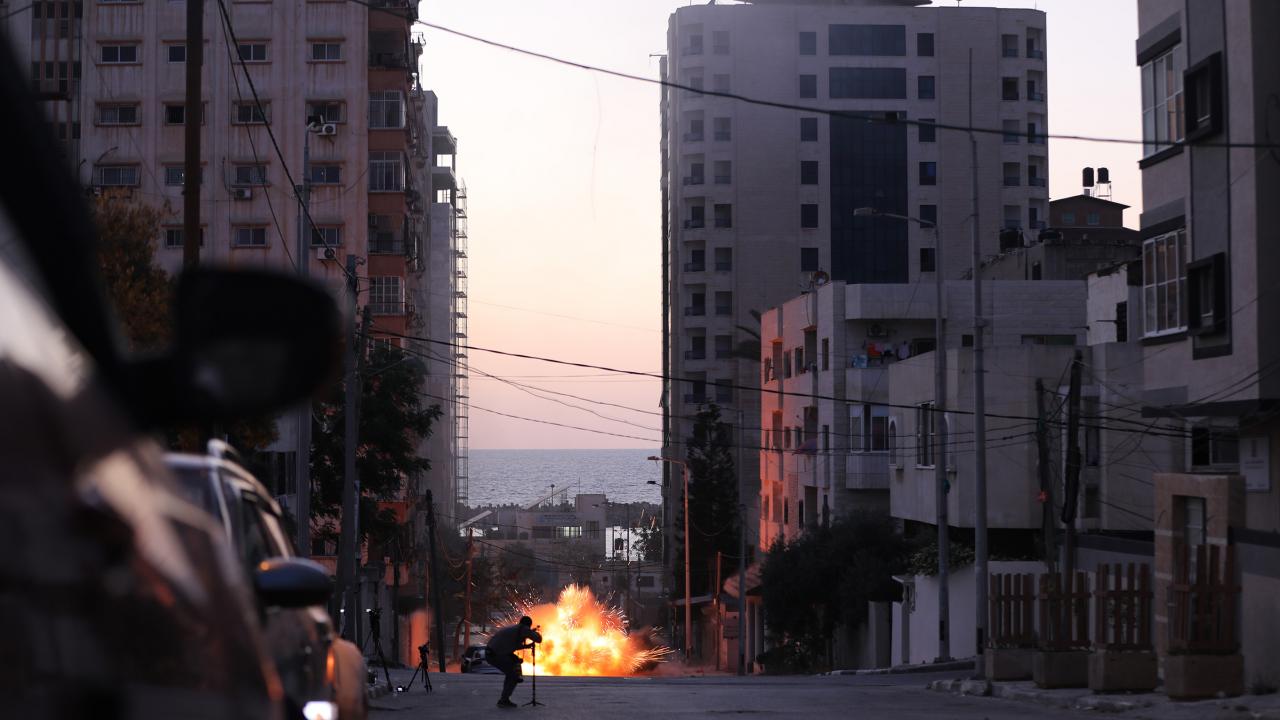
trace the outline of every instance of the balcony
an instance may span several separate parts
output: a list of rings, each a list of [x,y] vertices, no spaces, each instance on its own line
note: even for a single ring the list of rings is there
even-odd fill
[[[688,186],[699,186],[705,184],[705,177],[696,175],[694,176],[688,176],[683,178],[683,185]]]
[[[1016,47],[1004,47],[1002,54],[1004,58],[1018,58],[1018,51]]]
[[[382,302],[373,302],[367,303],[371,313],[376,316],[394,316],[405,315],[407,310],[407,304],[403,301],[386,301]]]
[[[1045,102],[1045,93],[1042,91],[1029,90],[1027,94],[1027,99],[1032,102]]]
[[[706,354],[705,350],[686,350],[683,355],[685,360],[691,361],[698,360],[706,360]]]
[[[1045,54],[1044,50],[1040,49],[1036,49],[1032,47],[1029,47],[1026,54],[1028,58],[1032,59],[1045,60]]]
[[[683,264],[683,272],[705,272],[705,263],[692,262],[688,262]]]
[[[432,131],[431,135],[432,141],[432,148],[437,155],[455,155],[457,150],[457,144],[456,140],[447,126],[436,126]]]
[[[449,166],[438,166],[432,167],[432,190],[434,192],[446,189],[451,190],[457,190],[458,185],[456,174],[453,168]]]
[[[401,255],[405,253],[406,246],[402,238],[398,233],[380,232],[370,233],[369,240],[368,251],[370,254],[389,255]]]
[[[1030,177],[1028,180],[1028,185],[1032,187],[1046,187],[1046,178],[1042,177]]]
[[[706,315],[706,308],[702,306],[684,307],[684,316],[693,316],[698,317]]]
[[[889,452],[856,452],[848,455],[846,461],[846,474],[845,489],[852,490],[881,490],[889,488]]]
[[[704,140],[704,134],[701,132],[691,132],[683,134],[683,142],[700,142]]]
[[[701,229],[705,228],[705,220],[699,219],[684,220],[683,227],[685,229]]]
[[[396,52],[371,52],[369,55],[369,67],[372,69],[404,69],[408,70],[413,68],[408,50]]]

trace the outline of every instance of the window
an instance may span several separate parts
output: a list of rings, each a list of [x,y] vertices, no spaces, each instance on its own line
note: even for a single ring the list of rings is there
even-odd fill
[[[919,249],[919,272],[936,272],[936,253],[935,248],[928,247]]]
[[[703,78],[701,74],[691,74],[688,78],[685,84],[687,89],[685,91],[685,96],[701,96],[703,88]]]
[[[916,407],[916,465],[929,467],[934,465],[934,448],[936,425],[936,416],[933,403],[922,403]]]
[[[815,272],[819,270],[820,261],[818,248],[800,248],[800,268],[802,272]]]
[[[834,67],[829,69],[829,96],[834,99],[907,99],[906,69],[902,68],[858,68]]]
[[[168,63],[185,63],[187,59],[186,44],[169,44],[165,46],[167,59]]]
[[[931,226],[936,226],[937,222],[937,206],[933,204],[923,204],[919,206],[919,219]]]
[[[731,118],[724,117],[713,118],[713,139],[718,142],[725,142],[731,140]]]
[[[1143,111],[1144,156],[1150,156],[1184,139],[1183,59],[1178,47],[1142,65],[1141,84]]]
[[[818,119],[813,117],[800,118],[800,138],[801,142],[818,142]]]
[[[243,42],[238,45],[239,58],[245,62],[267,62],[267,43],[263,42]]]
[[[1018,78],[1012,78],[1006,77],[1002,79],[1002,100],[1007,101],[1017,101],[1019,98],[1019,87]]]
[[[1100,224],[1100,218],[1099,213],[1095,212],[1089,212],[1086,217],[1086,224],[1090,226],[1096,226]]]
[[[731,184],[732,168],[732,161],[724,160],[722,161],[715,161],[713,167],[715,184],[722,185]]]
[[[97,167],[97,182],[98,186],[121,187],[135,187],[139,185],[139,176],[138,165],[104,165]]]
[[[697,33],[688,35],[688,44],[685,49],[684,55],[702,55],[704,47],[702,34]],[[702,26],[696,26],[700,28]]]
[[[185,104],[166,104],[164,107],[164,123],[168,125],[185,125]]]
[[[1225,331],[1227,318],[1226,305],[1226,267],[1225,256],[1222,252],[1189,264],[1186,269],[1188,289],[1188,311],[1187,315],[1188,327],[1194,335],[1209,335]]]
[[[369,192],[401,191],[404,189],[404,167],[402,153],[394,151],[371,151],[369,155]]]
[[[164,232],[163,243],[165,248],[170,249],[182,248],[184,244],[185,233],[183,227],[165,227]],[[201,226],[200,233],[200,245],[202,248],[205,244],[205,228]]]
[[[821,369],[825,371],[830,369],[830,338],[823,338],[821,342]]]
[[[1237,428],[1209,425],[1200,425],[1191,427],[1191,466],[1198,468],[1236,466],[1239,462],[1239,437]]]
[[[1006,58],[1014,58],[1018,57],[1018,51],[1019,39],[1016,34],[1004,34],[1001,36],[1002,46],[1002,56]]]
[[[728,31],[713,31],[712,35],[713,53],[717,55],[728,55],[730,52],[730,35]]]
[[[683,269],[687,272],[701,272],[705,270],[705,251],[701,249],[692,249],[690,252],[690,260],[685,265]]]
[[[1002,164],[1003,172],[1003,185],[1006,187],[1015,187],[1021,185],[1021,164],[1014,162],[1007,162]]]
[[[232,184],[238,186],[249,186],[264,185],[268,184],[267,177],[267,169],[265,164],[246,164],[233,166],[233,179]]]
[[[828,29],[829,54],[835,56],[906,56],[906,40],[905,25],[861,25],[833,24]]]
[[[264,102],[260,107],[257,103],[251,102],[237,102],[234,106],[235,113],[234,118],[234,124],[264,124],[269,121],[270,113],[270,106],[269,102]]]
[[[1007,119],[1002,121],[1002,128],[1003,132],[1002,139],[1005,144],[1015,144],[1020,141],[1020,137],[1019,133],[1020,125],[1019,121],[1015,119],[1009,120]]]
[[[805,360],[804,348],[798,348],[793,349],[794,359],[793,366],[797,375],[806,373],[808,369]]]
[[[1064,211],[1061,215],[1061,223],[1066,227],[1074,226],[1076,221],[1075,213],[1070,211]]]
[[[712,88],[714,92],[726,93],[730,93],[730,76],[727,74],[714,74],[713,79]]]
[[[341,123],[345,121],[345,103],[338,101],[312,101],[307,104],[307,116],[310,118],[316,118],[322,123]]]
[[[812,56],[817,54],[817,33],[810,31],[803,31],[799,33],[799,54]]]
[[[404,290],[401,277],[395,276],[373,276],[369,278],[370,283],[369,292],[369,304],[371,312],[376,315],[401,314],[404,308]]]
[[[728,272],[732,270],[733,264],[732,260],[733,256],[733,252],[732,248],[716,248],[714,251],[714,269],[718,272]]]
[[[369,103],[369,125],[371,129],[392,129],[405,127],[405,116],[404,97],[402,92],[397,90],[388,90],[386,91],[371,91]]]
[[[242,226],[233,228],[232,247],[266,247],[267,243],[267,230],[265,226]]]
[[[924,57],[930,57],[934,56],[934,37],[933,33],[918,33],[916,45],[917,49],[917,56]]]
[[[167,165],[163,167],[164,177],[164,183],[166,186],[177,187],[183,186],[185,182],[185,169],[183,165],[174,164],[176,165]],[[200,177],[200,181],[203,182],[203,168],[201,168]]]
[[[341,173],[342,165],[335,163],[313,163],[310,167],[310,179],[311,183],[321,185],[336,185],[341,184]]]
[[[937,171],[936,162],[932,161],[919,162],[919,185],[937,185]]]
[[[1127,302],[1121,302],[1116,304],[1115,313],[1116,342],[1128,342],[1128,311]]]
[[[732,228],[732,204],[715,204],[713,207],[714,227],[719,228]]]
[[[323,226],[317,225],[312,227],[311,245],[314,247],[336,247],[342,245],[342,227],[335,225]]]
[[[1033,261],[1031,269],[1031,280],[1042,280],[1042,266],[1040,261]]]
[[[799,78],[799,88],[800,98],[805,99],[817,98],[817,76],[810,74],[802,74]]]
[[[1185,309],[1186,285],[1185,266],[1186,252],[1186,229],[1181,229],[1143,241],[1143,291],[1144,335],[1151,336],[1182,330],[1186,327]]]
[[[704,136],[704,121],[699,112],[696,117],[689,117],[689,130],[684,137],[685,142],[693,142],[702,141]]]
[[[729,291],[717,291],[714,296],[715,306],[715,314],[721,316],[732,315],[733,297],[733,293]]]
[[[800,182],[804,185],[817,185],[819,182],[819,165],[818,161],[803,160],[800,164]]]
[[[922,143],[931,143],[936,142],[936,134],[935,119],[921,119],[917,125],[918,131],[918,140]]]
[[[134,44],[122,44],[120,45],[105,45],[101,46],[101,62],[105,64],[130,64],[138,62],[138,45]]]
[[[715,351],[715,355],[716,359],[726,359],[732,357],[733,352],[732,343],[732,335],[716,335],[714,339]]]
[[[98,106],[98,114],[97,119],[99,125],[137,125],[139,121],[139,108],[137,104],[104,104]]]
[[[338,41],[311,42],[311,60],[318,62],[334,62],[342,60],[342,43]]]
[[[1186,91],[1185,131],[1187,139],[1197,139],[1219,132],[1222,126],[1221,53],[1215,53],[1186,71],[1185,75]]]
[[[921,75],[917,77],[918,99],[935,99],[936,95],[936,80],[935,76],[929,75]]]
[[[819,213],[817,204],[801,204],[801,228],[806,229],[816,229],[819,225]]]

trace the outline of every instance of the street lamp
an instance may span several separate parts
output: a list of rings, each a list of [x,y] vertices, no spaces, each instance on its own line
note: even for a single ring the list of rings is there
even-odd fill
[[[936,513],[938,532],[939,608],[939,651],[938,660],[949,660],[949,603],[948,570],[949,539],[946,480],[945,424],[935,420],[937,451],[934,458],[936,489]],[[935,388],[935,398],[934,417],[944,419],[946,391],[946,365],[943,322],[943,250],[936,222],[931,222],[907,215],[883,212],[873,207],[860,207],[853,210],[854,217],[880,217],[915,223],[924,229],[932,229],[934,238],[935,322],[935,348],[934,352]]]
[[[691,601],[690,578],[690,547],[688,493],[689,471],[687,463],[679,459],[651,456],[647,460],[658,462],[663,462],[680,466],[682,470],[683,488],[684,526],[684,633],[684,654],[687,663],[690,657],[691,645]]]

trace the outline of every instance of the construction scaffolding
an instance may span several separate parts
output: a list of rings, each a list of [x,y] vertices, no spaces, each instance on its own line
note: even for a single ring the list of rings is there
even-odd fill
[[[469,410],[468,345],[467,258],[468,231],[467,226],[467,192],[465,183],[460,183],[455,193],[454,251],[455,293],[454,301],[455,373],[455,392],[453,405],[455,452],[455,492],[454,505],[456,514],[458,509],[467,506],[469,499],[469,460],[468,453],[469,431]]]

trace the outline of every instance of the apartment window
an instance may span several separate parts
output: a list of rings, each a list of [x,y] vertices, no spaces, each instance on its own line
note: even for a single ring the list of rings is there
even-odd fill
[[[919,272],[936,272],[936,252],[935,248],[928,247],[919,249]]]
[[[936,99],[936,80],[935,76],[929,75],[921,75],[917,77],[917,83],[918,99]]]
[[[686,311],[685,315],[698,316],[705,315],[705,293],[699,292],[694,292],[690,294],[690,303]]]
[[[1014,119],[1010,120],[1007,119],[1002,121],[1002,128],[1003,132],[1002,139],[1005,144],[1015,144],[1020,142],[1020,124],[1018,120]]]
[[[917,33],[917,56],[924,57],[931,57],[935,55],[934,44],[934,37],[933,33]]]
[[[714,296],[715,308],[715,314],[719,316],[727,316],[732,314],[733,300],[733,296],[732,292],[726,291],[717,291]]]
[[[712,36],[713,54],[718,55],[726,55],[730,54],[730,35],[728,31],[713,31]]]
[[[819,216],[818,205],[806,203],[801,205],[801,228],[806,229],[816,229],[819,225]]]
[[[96,168],[97,185],[113,187],[136,187],[140,184],[138,165],[103,165]]]
[[[817,98],[817,76],[810,74],[803,74],[799,76],[799,90],[800,98],[805,99],[812,99]]]
[[[232,241],[232,247],[266,247],[267,243],[267,228],[264,226],[239,226],[233,228]]]
[[[817,272],[820,268],[820,257],[818,248],[800,248],[800,268],[802,272]]]
[[[270,102],[265,102],[260,105],[255,102],[237,102],[234,106],[234,124],[264,124],[268,122],[270,117]]]
[[[817,33],[812,31],[803,31],[799,33],[799,54],[812,56],[817,54]]]
[[[98,113],[97,120],[99,125],[137,125],[139,121],[139,106],[135,104],[103,104],[98,106]]]
[[[714,227],[719,228],[732,228],[732,204],[714,204],[713,209]]]
[[[814,117],[805,117],[800,119],[800,138],[801,142],[818,142],[818,119]]]
[[[1196,425],[1191,428],[1191,466],[1196,468],[1233,467],[1239,464],[1239,435],[1238,428],[1208,425]]]
[[[917,125],[918,131],[918,140],[922,143],[931,143],[936,142],[936,134],[935,119],[921,119]]]
[[[376,315],[399,314],[403,313],[404,305],[404,290],[401,277],[396,276],[370,276],[369,303],[371,312]]]
[[[687,55],[702,55],[704,47],[703,44],[703,35],[699,33],[688,35],[688,42],[684,54]]]
[[[311,43],[311,57],[312,61],[321,62],[336,62],[342,60],[342,43],[339,41],[320,41]]]
[[[1007,162],[1002,164],[1003,184],[1006,187],[1015,187],[1021,185],[1021,167],[1019,163],[1013,162]]]
[[[1031,279],[1037,281],[1042,279],[1042,264],[1038,261],[1033,261],[1031,268]]]
[[[733,264],[732,260],[733,256],[733,252],[732,248],[716,248],[714,251],[714,269],[718,272],[728,272],[732,270]]]
[[[267,61],[267,43],[263,42],[243,42],[238,45],[238,50],[239,58],[245,62],[255,62],[259,63]]]
[[[694,204],[689,207],[690,216],[685,225],[686,228],[697,229],[705,228],[705,207],[701,204]]]
[[[310,179],[311,183],[319,185],[338,185],[342,183],[341,175],[342,165],[335,163],[312,163],[310,167]]]
[[[183,227],[165,227],[163,233],[163,244],[166,249],[175,249],[182,248],[184,244],[185,234]],[[205,244],[205,228],[201,226],[200,233],[200,245],[202,248]]]
[[[800,164],[800,182],[804,185],[817,185],[819,182],[819,165],[818,161],[804,160]]]
[[[821,368],[824,372],[830,369],[830,338],[823,338],[821,341]]]
[[[793,365],[797,375],[806,373],[808,369],[805,360],[805,355],[804,348],[798,348],[793,349],[794,359]]]
[[[732,340],[732,335],[716,335],[714,338],[714,350],[716,359],[727,359],[732,357],[733,353]]]
[[[233,166],[233,180],[232,184],[236,186],[262,186],[268,184],[267,177],[267,168],[265,164],[243,164]]]
[[[834,99],[907,99],[906,69],[902,68],[860,68],[834,67],[829,69],[829,96]]]
[[[1183,330],[1186,326],[1185,312],[1186,284],[1186,229],[1181,229],[1145,240],[1143,247],[1143,277],[1144,335],[1151,336]]]
[[[701,96],[703,88],[703,78],[700,73],[690,75],[686,83],[685,96]]]
[[[185,181],[185,170],[184,165],[167,165],[163,167],[164,179],[165,186],[178,187],[184,186]],[[203,168],[201,168],[200,175],[200,181],[203,182]]]
[[[732,133],[731,130],[731,118],[725,117],[713,118],[713,137],[716,142],[725,142],[731,140]]]
[[[704,136],[704,121],[699,112],[698,115],[689,118],[689,130],[684,137],[685,142],[693,142],[702,141]]]
[[[1095,212],[1089,212],[1086,216],[1086,224],[1090,226],[1098,226],[1100,223],[1100,217],[1099,213]]]
[[[930,226],[936,226],[937,222],[937,206],[933,204],[923,204],[919,206],[918,218]]]
[[[929,467],[934,465],[935,461],[934,452],[934,446],[936,430],[936,414],[933,403],[922,403],[916,407],[916,445],[917,465]]]
[[[169,44],[165,46],[167,61],[170,63],[185,63],[187,59],[187,49],[185,44]]]
[[[1222,125],[1222,88],[1221,53],[1215,53],[1186,71],[1184,80],[1185,84],[1185,134],[1188,139],[1197,139],[1219,132]]]
[[[164,105],[164,123],[168,125],[185,125],[185,105],[175,103]]]
[[[337,247],[342,245],[342,227],[335,225],[328,225],[326,226],[313,226],[312,230],[311,243],[312,247]]]
[[[828,27],[828,53],[833,56],[906,56],[906,34],[904,25],[834,24]]]
[[[1218,253],[1209,257],[1189,264],[1186,270],[1188,289],[1188,326],[1193,334],[1204,335],[1216,334],[1225,330],[1227,317],[1226,306],[1226,287],[1227,279],[1225,254]]]
[[[723,404],[728,404],[732,402],[733,396],[732,380],[729,378],[723,378],[712,382],[715,389],[715,402]]]
[[[925,161],[919,163],[919,184],[931,186],[937,184],[937,163],[933,161]]]
[[[1076,221],[1075,212],[1063,212],[1061,215],[1061,221],[1064,226],[1069,227],[1074,226]]]
[[[1045,144],[1046,140],[1040,127],[1036,122],[1028,122],[1026,126],[1026,135],[1028,144]]]
[[[683,184],[690,185],[702,185],[705,181],[705,165],[701,162],[694,162],[690,164],[690,174]]]
[[[1017,101],[1019,98],[1019,87],[1018,78],[1011,78],[1007,77],[1002,79],[1002,100],[1007,101]]]
[[[387,90],[385,91],[371,91],[369,103],[369,125],[371,129],[388,129],[403,128],[405,124],[405,109],[403,92],[396,90]]]
[[[684,271],[689,272],[701,272],[705,270],[705,250],[699,249],[692,249],[690,252],[690,260],[684,265]]]
[[[345,103],[338,101],[312,101],[307,104],[307,116],[310,118],[316,118],[323,123],[341,123],[345,121]]]
[[[1020,206],[1016,205],[1003,205],[1003,220],[1002,229],[1015,229],[1020,228],[1021,212]],[[1002,242],[1002,250],[1004,250]]]
[[[715,161],[713,167],[715,184],[723,185],[731,183],[731,174],[732,165],[731,161],[724,160],[722,161]]]
[[[1144,156],[1152,155],[1184,139],[1183,62],[1179,47],[1170,51],[1142,65],[1141,84],[1143,111]]]
[[[136,44],[119,44],[115,45],[102,45],[100,58],[102,63],[107,64],[132,64],[138,62],[138,54],[139,46]]]
[[[404,190],[404,166],[402,153],[395,151],[371,151],[369,155],[369,191],[374,192],[399,191]]]
[[[1040,209],[1034,205],[1032,205],[1028,207],[1028,218],[1029,222],[1028,227],[1034,230],[1044,229],[1040,217]]]
[[[723,93],[730,93],[730,75],[726,74],[714,74],[712,87],[713,91]]]
[[[689,338],[690,344],[690,348],[685,354],[685,360],[701,360],[706,359],[706,344],[704,335],[694,335]]]
[[[1016,58],[1020,54],[1018,53],[1019,37],[1015,34],[1004,34],[1001,36],[1002,48],[1002,56],[1006,58]]]

